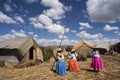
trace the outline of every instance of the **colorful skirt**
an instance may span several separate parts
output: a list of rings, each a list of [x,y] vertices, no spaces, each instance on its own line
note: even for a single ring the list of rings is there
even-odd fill
[[[103,62],[101,57],[96,57],[92,58],[91,68],[98,69],[102,69],[104,67]]]
[[[66,66],[64,61],[58,60],[56,64],[56,73],[61,75],[65,75],[66,73]]]
[[[79,65],[77,60],[70,60],[69,63],[69,69],[68,67],[69,71],[73,72],[77,72],[80,71]]]

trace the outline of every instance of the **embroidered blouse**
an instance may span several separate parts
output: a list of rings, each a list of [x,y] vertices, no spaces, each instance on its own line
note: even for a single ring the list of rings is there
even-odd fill
[[[64,61],[64,55],[60,53],[56,53],[59,55],[57,55],[57,59]]]
[[[95,51],[92,53],[92,57],[100,57],[100,55],[99,51]]]
[[[71,55],[70,53],[69,58],[73,60],[77,60],[76,57],[79,56],[75,53],[72,54]]]

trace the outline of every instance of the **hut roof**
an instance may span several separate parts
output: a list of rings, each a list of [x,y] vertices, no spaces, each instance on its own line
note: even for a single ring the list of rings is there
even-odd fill
[[[81,47],[86,46],[92,48],[93,48],[93,46],[90,42],[83,40],[80,41],[76,44],[75,44],[73,48],[76,50]]]

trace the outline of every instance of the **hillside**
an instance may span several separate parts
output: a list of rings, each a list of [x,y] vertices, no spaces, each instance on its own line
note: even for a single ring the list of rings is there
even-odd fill
[[[114,56],[102,55],[103,60],[104,62],[104,66],[105,68],[99,72],[98,73],[93,71],[89,66],[90,66],[91,58],[88,58],[88,60],[84,62],[79,62],[81,70],[80,72],[71,72],[67,71],[67,75],[62,76],[58,75],[53,71],[50,70],[50,68],[51,68],[54,61],[53,57],[52,59],[51,57],[50,61],[46,62],[43,63],[35,66],[24,68],[17,69],[15,68],[9,69],[11,68],[0,68],[0,78],[1,78],[0,80],[28,80],[120,80],[120,53],[118,56]],[[67,59],[66,61],[67,67],[68,65],[67,61],[68,61]],[[55,66],[54,69],[55,71]]]

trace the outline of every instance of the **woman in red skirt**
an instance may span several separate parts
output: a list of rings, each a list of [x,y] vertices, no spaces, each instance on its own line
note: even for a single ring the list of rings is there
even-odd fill
[[[92,57],[91,68],[92,68],[96,71],[100,71],[98,70],[103,69],[104,65],[103,67],[103,62],[101,56],[100,58],[100,54],[99,51],[94,49],[92,53]]]
[[[79,55],[76,54],[74,49],[72,49],[72,51],[69,56],[70,60],[69,61],[69,69],[68,67],[69,71],[73,72],[77,72],[80,71],[79,65],[77,59],[75,58]]]

